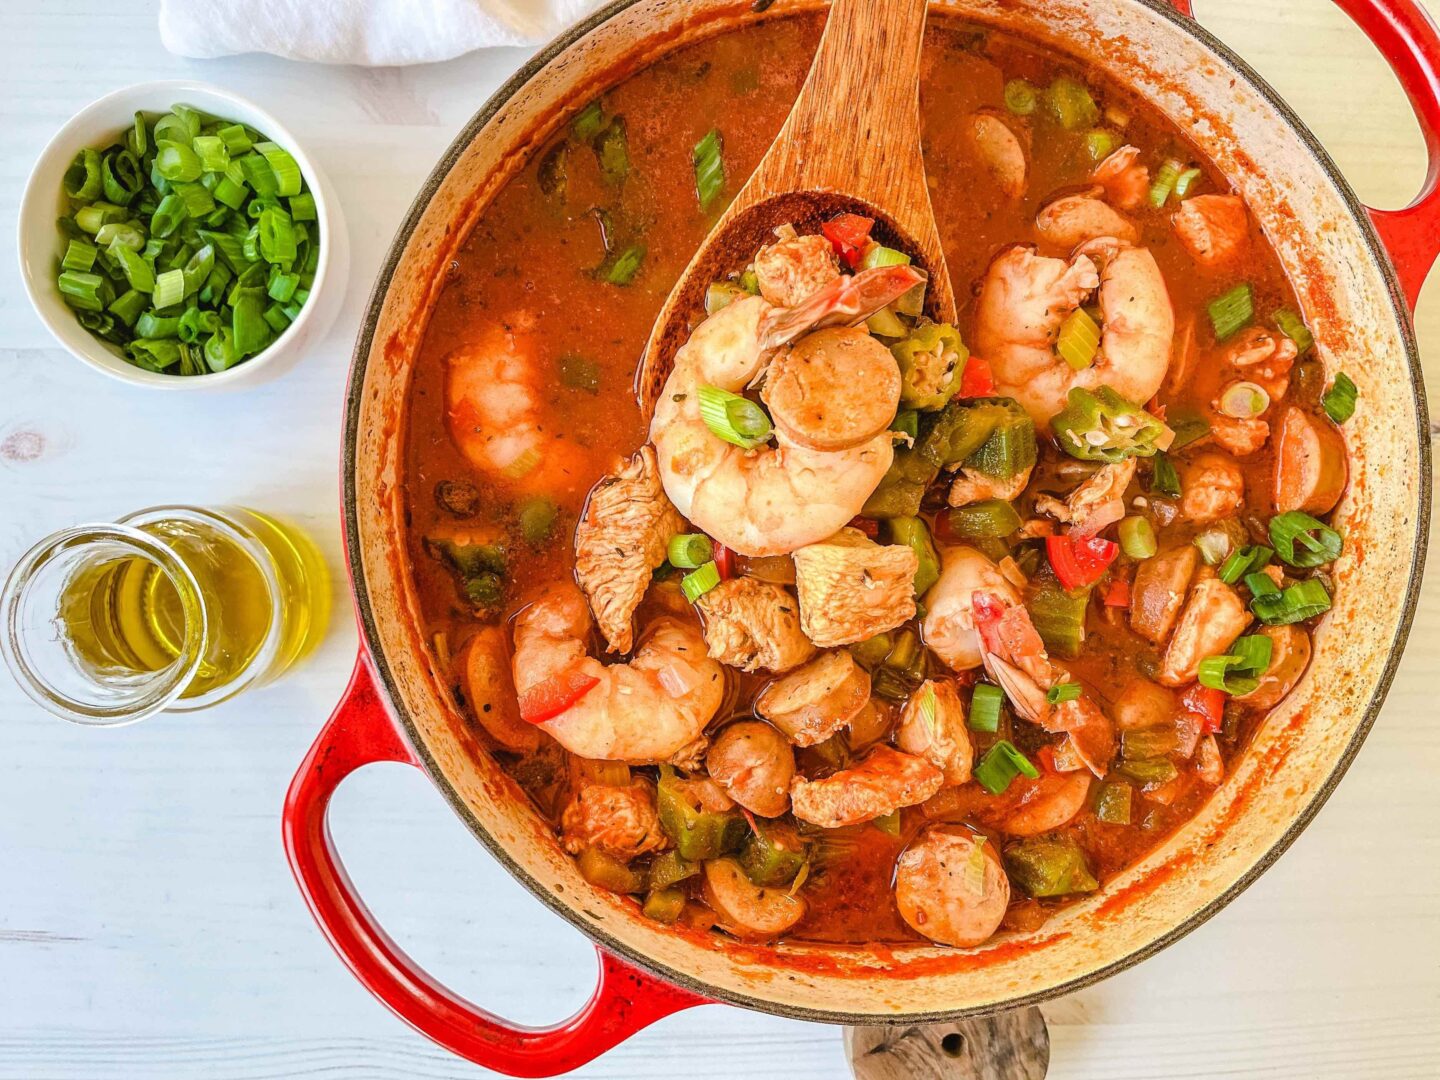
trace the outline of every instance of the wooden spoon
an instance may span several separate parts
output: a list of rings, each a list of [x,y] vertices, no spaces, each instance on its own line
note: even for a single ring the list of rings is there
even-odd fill
[[[844,211],[875,218],[873,234],[881,242],[908,252],[929,275],[926,311],[940,321],[954,321],[955,303],[930,200],[922,156],[919,99],[919,74],[927,0],[833,0],[819,47],[803,87],[781,131],[742,190],[729,205],[672,290],[657,319],[641,361],[636,390],[647,418],[668,375],[673,354],[687,339],[709,284],[748,262],[760,247],[772,241],[774,227],[791,222],[802,232],[818,232],[820,223]]]

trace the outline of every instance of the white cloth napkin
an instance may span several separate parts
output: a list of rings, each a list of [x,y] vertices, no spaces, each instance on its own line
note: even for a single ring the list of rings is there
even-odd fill
[[[264,52],[296,60],[372,66],[400,65],[441,61],[485,46],[541,44],[597,6],[601,0],[161,0],[159,21],[162,40],[167,50],[187,57],[208,58],[247,52]]]

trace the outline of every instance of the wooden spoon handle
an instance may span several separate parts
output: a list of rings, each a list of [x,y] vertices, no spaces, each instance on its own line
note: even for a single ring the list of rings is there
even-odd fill
[[[751,181],[764,189],[754,193],[762,197],[799,189],[840,191],[882,203],[895,188],[924,183],[920,144],[919,75],[927,0],[833,0],[814,62],[785,126]]]
[[[903,1026],[871,1026],[845,1029],[846,1054],[856,1080],[1044,1080],[1049,1066],[1049,1036],[1041,1011],[1032,1006],[950,1024]]]

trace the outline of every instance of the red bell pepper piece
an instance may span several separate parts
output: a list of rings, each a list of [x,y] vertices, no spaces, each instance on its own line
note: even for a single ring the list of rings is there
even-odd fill
[[[591,689],[598,684],[599,678],[573,670],[555,675],[519,694],[518,705],[521,719],[528,723],[539,724],[554,718],[564,712],[576,703]]]
[[[849,523],[850,527],[858,529],[871,539],[877,539],[880,531],[879,522],[874,519],[858,516]]]
[[[822,234],[831,242],[837,253],[852,270],[858,265],[863,249],[869,241],[869,235],[874,223],[873,219],[853,214],[841,214],[821,225]]]
[[[1130,582],[1122,578],[1112,578],[1107,585],[1102,596],[1103,604],[1108,607],[1121,608],[1129,608],[1131,601],[1131,589]]]
[[[976,355],[970,355],[967,360],[962,375],[958,397],[963,398],[988,397],[994,395],[995,385],[993,374],[988,361]]]
[[[713,558],[722,581],[727,580],[735,576],[734,563],[734,553],[727,547],[717,541],[713,545]]]
[[[1204,686],[1197,682],[1188,687],[1181,695],[1181,705],[1184,710],[1200,718],[1202,733],[1213,734],[1218,732],[1222,729],[1224,704],[1226,696],[1223,691]]]
[[[1064,589],[1075,589],[1095,584],[1118,556],[1119,546],[1115,543],[1097,536],[1077,540],[1071,535],[1046,537],[1046,551],[1052,568]]]

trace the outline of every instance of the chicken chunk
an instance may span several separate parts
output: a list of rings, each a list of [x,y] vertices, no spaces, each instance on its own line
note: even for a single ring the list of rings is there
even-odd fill
[[[900,625],[915,615],[914,582],[919,556],[907,545],[877,545],[858,530],[847,527],[825,541],[799,548],[794,554],[802,628],[813,643],[822,648],[856,643]]]
[[[753,263],[761,294],[768,302],[783,307],[793,307],[841,275],[832,243],[822,235],[786,236],[760,249]]]
[[[1198,551],[1192,543],[1183,545],[1141,562],[1132,584],[1130,623],[1136,633],[1157,645],[1162,644],[1170,634],[1185,599],[1190,581],[1198,564]]]
[[[1209,656],[1222,655],[1248,627],[1252,620],[1251,614],[1236,591],[1215,577],[1204,577],[1195,584],[1181,614],[1164,656],[1158,681],[1167,686],[1178,687],[1195,680],[1200,662]]]
[[[791,788],[792,812],[797,819],[825,828],[838,828],[870,821],[902,807],[920,803],[934,795],[944,785],[944,775],[940,769],[926,760],[879,745],[860,764],[814,782],[797,776]]]
[[[506,631],[498,626],[483,626],[466,646],[459,660],[460,688],[465,701],[482,727],[504,749],[519,753],[532,753],[547,737],[539,728],[520,719],[513,679]]]
[[[1188,520],[1199,523],[1215,522],[1236,513],[1243,506],[1245,495],[1244,476],[1238,464],[1227,454],[1216,452],[1201,452],[1180,467],[1181,493],[1179,505],[1180,514]]]
[[[1184,201],[1174,216],[1174,227],[1176,235],[1195,261],[1208,268],[1217,268],[1238,262],[1247,252],[1249,245],[1249,219],[1245,203],[1239,196],[1210,194],[1193,197]]]
[[[810,659],[817,650],[801,629],[798,602],[786,588],[747,577],[729,579],[701,596],[697,604],[704,618],[704,633],[710,657],[739,670],[751,672],[763,669],[778,673],[787,671]]]
[[[871,687],[870,676],[854,659],[848,651],[838,650],[825,653],[768,685],[756,698],[755,709],[759,715],[770,721],[797,746],[810,746],[825,741],[860,712],[869,700]]]
[[[574,855],[591,846],[623,861],[663,848],[667,842],[658,820],[654,787],[648,780],[636,779],[626,786],[583,782],[562,813],[561,821],[563,844]]]
[[[1043,494],[1036,497],[1035,506],[1037,511],[1047,514],[1061,522],[1072,524],[1076,533],[1091,535],[1124,516],[1124,494],[1136,471],[1137,462],[1136,458],[1128,458],[1120,462],[1104,465],[1067,496],[1063,501]]]
[[[576,529],[576,574],[611,652],[628,653],[633,645],[633,615],[650,583],[652,572],[665,560],[669,538],[683,529],[683,521],[663,491],[653,447],[646,445],[614,474],[603,479],[591,493],[584,514]]]
[[[927,680],[910,696],[903,709],[895,740],[898,748],[907,753],[923,758],[941,769],[946,786],[963,784],[970,779],[973,760],[973,748],[968,735],[964,706],[953,679]]]
[[[997,499],[1008,502],[1018,498],[1028,484],[1033,470],[1033,465],[1007,479],[997,479],[975,469],[961,468],[950,489],[947,501],[950,506],[959,507],[984,500]]]

